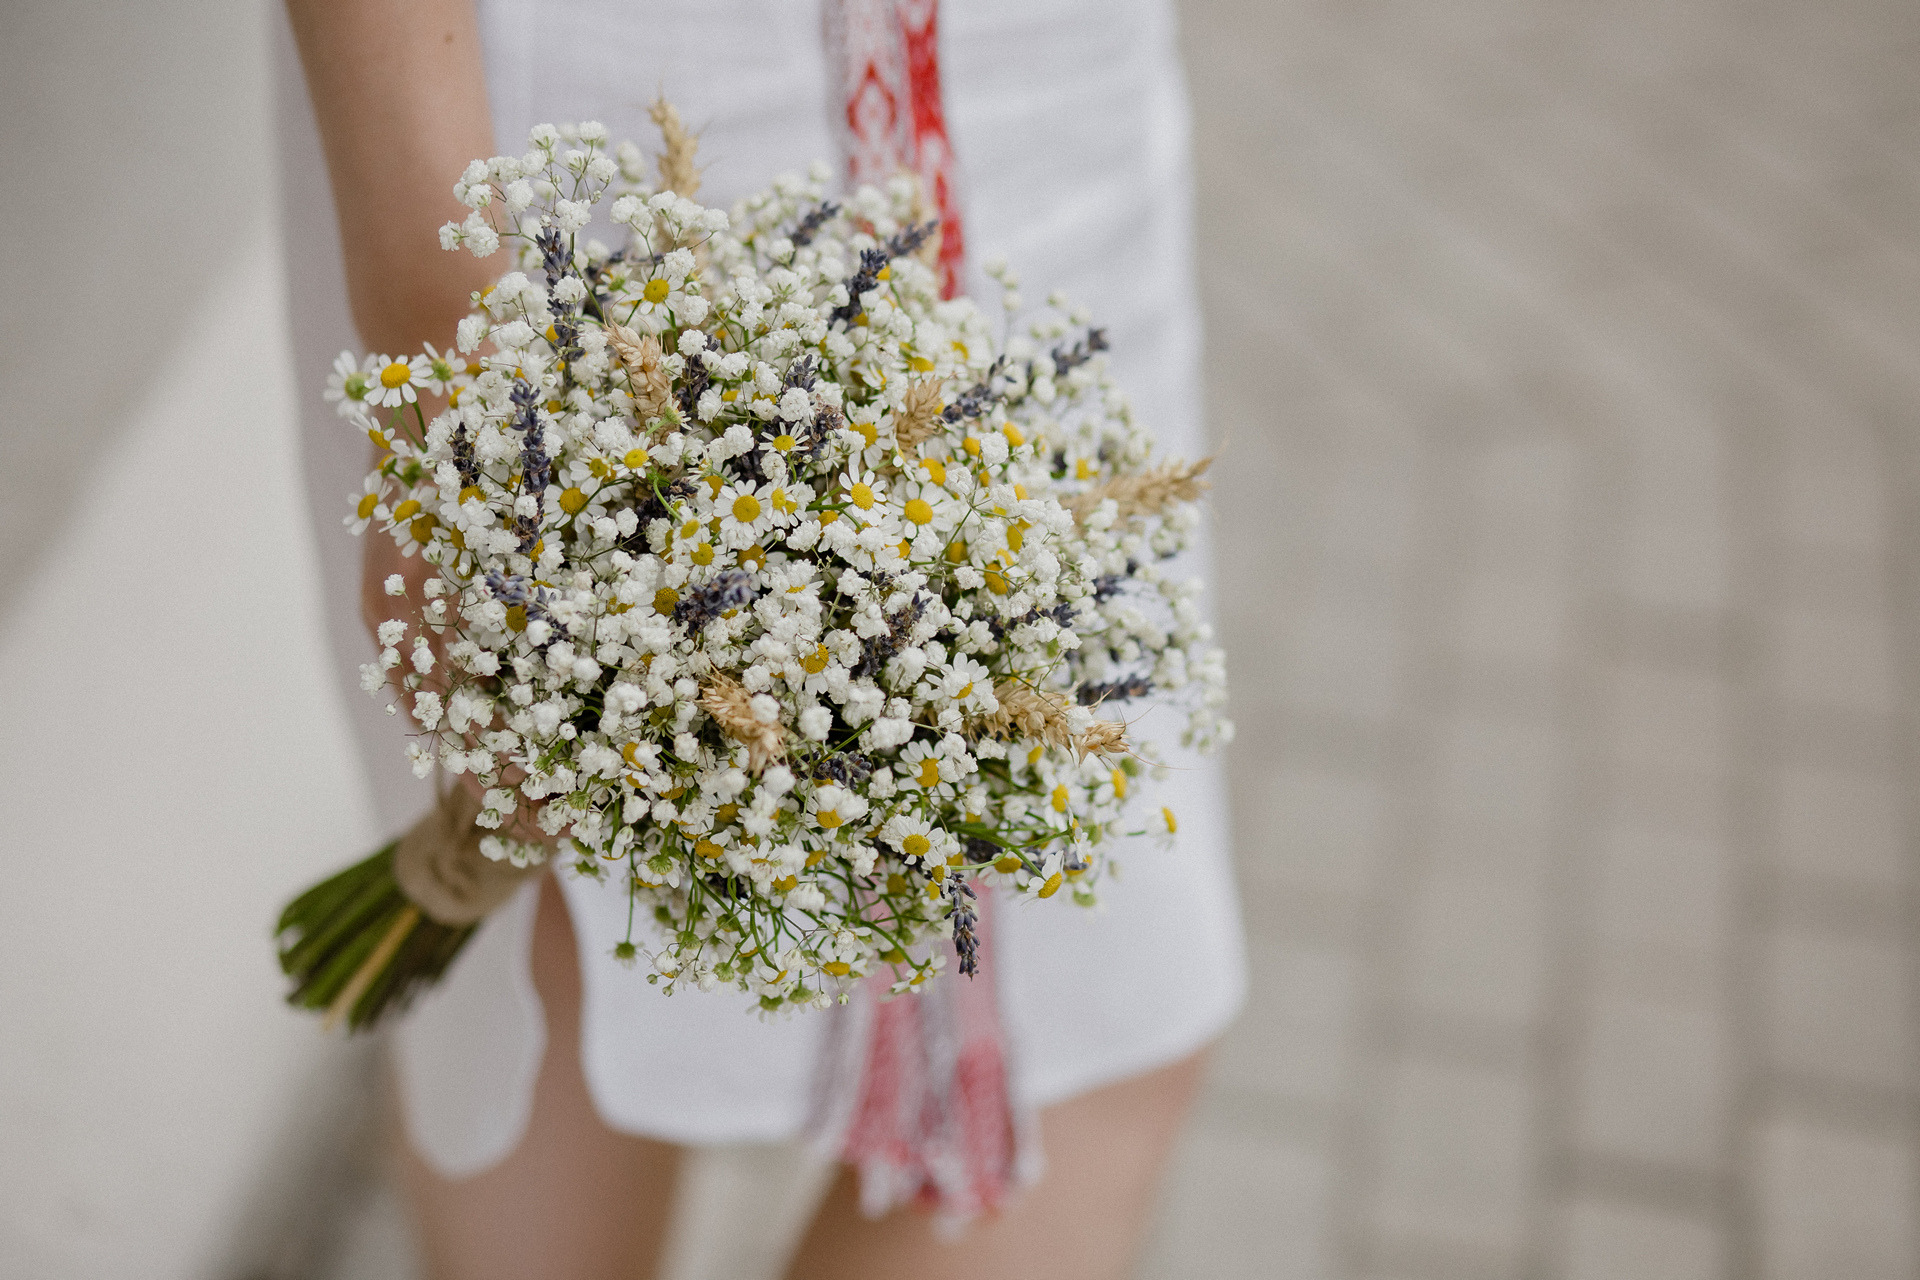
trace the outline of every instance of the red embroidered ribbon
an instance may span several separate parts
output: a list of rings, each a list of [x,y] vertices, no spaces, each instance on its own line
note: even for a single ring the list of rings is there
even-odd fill
[[[837,64],[842,104],[837,119],[849,186],[884,184],[903,169],[917,174],[941,222],[939,264],[945,297],[958,293],[965,242],[955,178],[955,159],[948,139],[939,69],[937,0],[829,0],[825,10],[829,57]]]
[[[861,1171],[863,1210],[874,1217],[910,1202],[933,1208],[946,1223],[961,1223],[1002,1206],[1018,1177],[1037,1162],[1037,1151],[1020,1149],[1031,1134],[1015,1120],[995,988],[989,890],[979,887],[979,975],[962,977],[949,942],[947,972],[920,992],[888,998],[891,966],[866,980],[841,1020],[823,1084],[822,1129],[843,1160]],[[946,298],[959,292],[965,242],[939,74],[937,0],[827,0],[825,14],[828,57],[838,70],[841,107],[836,113],[849,187],[885,183],[903,170],[915,173],[940,220],[939,269]]]
[[[963,1223],[1002,1207],[1017,1177],[1016,1133],[993,979],[985,966],[991,948],[990,897],[982,892],[977,926],[982,972],[972,979],[958,975],[949,943],[947,972],[918,993],[885,998],[891,975],[885,971],[868,978],[858,998],[872,1003],[863,1063],[859,1064],[859,1090],[839,1155],[861,1172],[863,1210],[876,1217],[908,1202],[932,1209],[948,1223]]]

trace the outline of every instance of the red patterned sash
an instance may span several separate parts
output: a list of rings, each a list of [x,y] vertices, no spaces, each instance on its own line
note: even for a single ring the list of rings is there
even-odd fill
[[[950,942],[947,972],[919,993],[887,998],[891,967],[866,979],[849,1005],[837,1011],[833,1050],[826,1063],[815,1127],[830,1150],[860,1171],[862,1209],[875,1218],[908,1203],[932,1209],[950,1226],[999,1209],[1016,1183],[1038,1170],[1031,1127],[1014,1114],[992,962],[992,893],[979,885],[979,974],[961,977]],[[826,0],[827,55],[838,75],[844,109],[836,113],[849,186],[884,183],[903,170],[915,173],[940,220],[939,268],[946,297],[958,293],[965,243],[938,68],[938,0]]]
[[[955,178],[955,160],[948,140],[939,69],[937,0],[828,0],[825,9],[827,47],[831,65],[837,69],[842,107],[836,119],[849,185],[882,185],[904,169],[916,173],[941,221],[940,267],[945,297],[959,292],[959,276],[966,248]]]

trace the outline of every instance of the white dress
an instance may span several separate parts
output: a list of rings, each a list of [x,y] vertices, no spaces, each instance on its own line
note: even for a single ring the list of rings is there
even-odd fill
[[[950,0],[942,7],[940,54],[949,133],[957,159],[968,243],[975,262],[997,253],[1014,265],[1031,300],[1062,289],[1108,326],[1114,371],[1170,455],[1204,454],[1190,229],[1188,113],[1167,0]],[[1127,848],[1096,912],[1063,903],[1004,904],[996,916],[995,963],[1016,1106],[1036,1108],[1179,1059],[1217,1035],[1240,1005],[1246,980],[1219,762],[1174,756],[1171,779],[1139,803],[1172,807],[1180,822],[1177,846]],[[595,119],[645,146],[655,135],[644,108],[663,89],[701,136],[702,202],[720,205],[835,152],[819,9],[800,0],[478,0],[494,121],[501,151],[519,153],[533,123]],[[804,1127],[828,1014],[761,1022],[737,993],[663,995],[609,955],[627,925],[621,889],[563,876],[584,973],[582,1065],[598,1111],[613,1129],[686,1143],[791,1139]],[[401,727],[356,687],[353,672],[373,651],[357,619],[358,545],[340,525],[365,464],[365,440],[344,427],[317,393],[333,354],[358,346],[348,320],[330,194],[297,62],[282,21],[279,90],[292,319],[303,391],[303,456],[327,585],[342,696],[350,699],[383,823],[401,830],[430,798],[403,765]],[[535,891],[530,885],[483,926],[440,987],[415,1003],[394,1036],[408,1134],[423,1156],[451,1177],[479,1172],[512,1151],[525,1127],[546,1031],[528,969]],[[1150,713],[1142,731],[1171,747],[1180,716]]]

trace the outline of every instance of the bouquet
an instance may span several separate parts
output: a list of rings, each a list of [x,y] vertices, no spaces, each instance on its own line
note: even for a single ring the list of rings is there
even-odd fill
[[[407,752],[418,775],[445,774],[446,800],[419,829],[292,902],[278,925],[293,1001],[364,1027],[443,973],[486,911],[543,862],[616,883],[628,897],[630,929],[615,953],[665,989],[737,987],[770,1011],[828,1005],[875,972],[910,992],[946,964],[973,972],[977,884],[1026,898],[1094,903],[1115,836],[1176,829],[1170,810],[1128,819],[1128,796],[1156,759],[1122,717],[1147,698],[1182,709],[1181,741],[1205,749],[1225,739],[1223,661],[1196,603],[1199,585],[1167,567],[1194,535],[1206,463],[1153,459],[1152,440],[1106,372],[1104,334],[1059,299],[1015,329],[1018,278],[996,262],[1005,317],[941,295],[932,263],[940,235],[910,177],[829,200],[822,166],[721,211],[696,204],[690,144],[670,109],[655,109],[669,143],[654,179],[637,147],[609,148],[604,126],[536,127],[527,154],[473,161],[455,187],[470,216],[441,230],[443,248],[510,253],[515,268],[478,293],[450,348],[338,361],[327,394],[379,450],[347,523],[421,558],[424,586],[388,578],[394,610],[362,682],[418,729]]]

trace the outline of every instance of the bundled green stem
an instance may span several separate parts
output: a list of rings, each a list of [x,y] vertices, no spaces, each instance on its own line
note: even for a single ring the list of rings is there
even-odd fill
[[[295,981],[287,1001],[295,1007],[326,1011],[329,1028],[343,1020],[353,1032],[372,1026],[390,1009],[403,1009],[422,986],[436,982],[475,931],[475,925],[447,926],[426,917],[403,893],[392,872],[397,840],[359,863],[310,888],[287,906],[276,928],[282,970]]]

